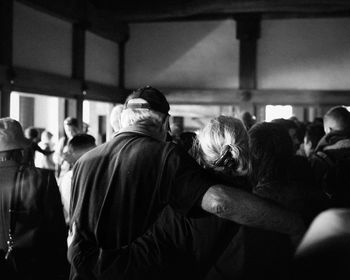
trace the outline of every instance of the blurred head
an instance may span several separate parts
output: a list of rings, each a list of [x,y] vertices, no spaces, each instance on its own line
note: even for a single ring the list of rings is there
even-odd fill
[[[188,150],[192,149],[193,144],[196,138],[196,133],[187,131],[189,132],[182,132],[179,137],[179,140],[178,144],[180,144],[186,151],[190,151]]]
[[[110,123],[112,127],[114,132],[118,132],[120,130],[121,126],[121,115],[124,106],[121,104],[117,104],[119,105],[114,106],[110,114]]]
[[[316,147],[319,141],[324,135],[325,134],[324,130],[323,125],[319,124],[310,124],[306,129],[304,140],[304,148],[306,156],[309,157]]]
[[[79,133],[79,128],[78,121],[76,118],[68,117],[64,120],[64,129],[66,136],[70,139],[74,136]]]
[[[141,126],[150,131],[158,135],[160,139],[166,140],[167,133],[169,130],[169,114],[168,114],[170,107],[163,94],[159,91],[151,87],[147,87],[136,90],[132,93],[127,99],[125,103],[124,108],[121,115],[121,127],[123,128],[135,125]]]
[[[244,112],[242,116],[242,120],[247,130],[248,130],[256,123],[256,119],[255,116],[254,116],[249,112]]]
[[[325,115],[324,118],[324,129],[326,134],[327,134],[333,131],[346,131],[350,130],[350,113],[346,108],[341,106],[331,108]]]
[[[30,144],[31,142],[27,139],[25,138],[21,124],[17,121],[13,119],[9,118],[1,118],[0,121],[0,152],[6,152],[14,150],[21,150],[26,148],[31,145]]]
[[[96,147],[95,141],[94,137],[88,134],[76,134],[68,143],[68,149],[66,153],[64,155],[65,160],[72,165],[84,154],[95,147]]]
[[[249,130],[250,142],[250,148],[252,164],[252,176],[254,184],[258,182],[276,180],[286,177],[287,168],[287,164],[292,160],[294,153],[292,140],[284,127],[281,124],[264,122],[255,125]]]
[[[26,138],[31,140],[35,142],[38,142],[39,138],[39,133],[37,129],[33,127],[27,127],[29,128],[25,129],[24,133]]]
[[[53,135],[52,133],[46,130],[44,130],[41,134],[41,142],[46,143],[47,143],[51,142]]]
[[[298,127],[296,123],[292,120],[288,119],[276,119],[271,121],[273,122],[271,123],[276,123],[280,125],[286,130],[292,141],[294,152],[295,154],[297,150],[298,150],[303,139],[303,136],[300,140],[300,138],[298,134]]]
[[[239,175],[245,175],[249,173],[250,169],[249,144],[247,132],[242,122],[236,118],[225,116],[221,116],[211,120],[204,128],[199,131],[197,138],[194,144],[194,155],[199,163],[204,167],[232,176]]]

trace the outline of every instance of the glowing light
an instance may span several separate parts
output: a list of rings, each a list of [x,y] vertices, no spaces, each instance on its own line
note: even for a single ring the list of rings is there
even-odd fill
[[[268,122],[272,121],[274,119],[282,118],[287,119],[293,116],[293,110],[291,105],[267,105],[265,109],[265,120]]]

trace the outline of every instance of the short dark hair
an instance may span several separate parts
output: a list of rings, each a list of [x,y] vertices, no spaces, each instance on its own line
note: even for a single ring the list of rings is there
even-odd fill
[[[294,154],[292,141],[286,129],[281,124],[275,123],[262,122],[254,125],[248,132],[250,139],[250,148],[252,163],[252,178],[254,183],[261,181],[282,180],[287,179],[288,169],[288,164],[292,159]]]
[[[78,126],[78,120],[75,118],[71,117],[67,117],[64,121],[64,124],[71,126],[79,127]]]
[[[27,127],[29,128],[25,129],[25,136],[30,139],[34,139],[38,137],[39,136],[39,132],[38,131],[35,127],[31,126],[32,127]]]
[[[325,134],[324,128],[322,124],[317,124],[317,123],[315,124],[310,124],[306,129],[305,136],[306,140],[311,142],[311,146],[313,149],[316,148],[317,145],[319,141]]]
[[[96,146],[95,139],[94,137],[88,134],[76,134],[68,143],[68,145],[72,147],[72,149],[77,150],[81,150],[95,147]]]

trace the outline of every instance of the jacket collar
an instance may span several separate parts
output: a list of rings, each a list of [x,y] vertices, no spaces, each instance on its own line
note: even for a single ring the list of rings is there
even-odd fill
[[[343,142],[343,140],[348,140],[350,139],[350,135],[349,131],[333,131],[323,136],[320,140],[315,150],[317,153],[317,151],[321,151],[327,149],[332,146],[336,146],[338,142]]]
[[[341,140],[340,140],[332,145],[331,145],[324,147],[324,150],[328,150],[343,149],[349,149],[350,147],[350,139],[343,139]]]
[[[156,139],[156,140],[164,142],[164,140],[159,133],[157,133],[148,129],[144,126],[138,125],[131,125],[133,126],[126,127],[119,130],[113,137],[115,137],[120,134],[125,133],[133,133],[140,134]]]

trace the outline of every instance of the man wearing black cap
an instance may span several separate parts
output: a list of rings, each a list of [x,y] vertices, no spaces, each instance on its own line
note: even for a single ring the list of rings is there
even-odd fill
[[[74,167],[72,183],[71,220],[74,225],[75,233],[68,254],[72,267],[71,279],[107,279],[122,274],[131,259],[118,262],[118,254],[127,254],[136,238],[143,235],[147,229],[155,220],[165,206],[169,204],[177,211],[185,215],[194,207],[200,207],[209,212],[242,224],[264,228],[294,235],[301,234],[304,229],[301,220],[295,215],[270,204],[244,191],[220,185],[210,179],[201,167],[185,152],[172,143],[165,141],[168,130],[169,105],[162,92],[150,87],[145,87],[134,92],[127,98],[121,117],[121,129],[112,140],[85,154]],[[115,267],[113,261],[117,262],[117,271]]]

